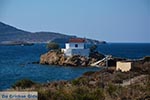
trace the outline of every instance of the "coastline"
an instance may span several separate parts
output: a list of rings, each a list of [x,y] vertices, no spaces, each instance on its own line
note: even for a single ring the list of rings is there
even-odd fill
[[[40,64],[53,65],[65,66],[69,66],[80,67],[78,66],[82,67],[91,66],[91,64],[95,62],[104,58],[105,57],[104,55],[97,52],[93,53],[91,53],[89,57],[88,57],[77,55],[72,56],[68,57],[70,56],[65,56],[64,53],[63,53],[59,51],[52,51],[54,50],[50,51],[42,55],[41,54],[40,60]],[[103,66],[104,66],[104,63],[100,64]]]
[[[14,89],[7,90],[10,91],[38,91],[39,95],[39,100],[43,100],[43,98],[54,100],[62,99],[65,98],[70,99],[75,96],[79,99],[81,97],[92,98],[92,100],[98,100],[95,98],[99,98],[100,97],[104,99],[102,100],[113,100],[126,98],[127,99],[143,99],[148,97],[149,95],[149,90],[150,83],[148,79],[150,79],[150,57],[146,57],[141,60],[135,62],[137,62],[136,66],[132,67],[130,71],[126,72],[116,71],[115,69],[117,68],[113,67],[110,67],[102,69],[104,70],[93,72],[94,71],[84,73],[82,76],[70,81],[58,81],[42,84],[36,83],[32,84],[28,87],[23,87],[19,85],[15,84],[13,87]],[[84,92],[81,94],[77,93],[80,91]],[[25,81],[23,86],[27,86],[26,85]],[[95,96],[94,95],[95,93],[99,93]],[[140,95],[136,95],[139,94],[140,92]],[[49,93],[49,94],[46,93],[50,92]],[[132,87],[132,92],[131,90]],[[75,100],[77,99],[72,99]]]
[[[99,71],[95,72],[88,72],[82,75],[84,76],[80,77],[79,77],[73,80],[67,81],[57,81],[48,83],[40,84],[37,83],[37,84],[27,88],[22,89],[21,87],[17,89],[11,90],[9,91],[15,91],[13,90],[22,91],[32,91],[34,89],[39,92],[40,96],[44,96],[45,98],[46,93],[49,92],[51,93],[51,91],[54,96],[56,95],[55,92],[53,93],[53,90],[50,89],[53,88],[56,92],[61,94],[62,95],[68,95],[61,92],[59,91],[64,91],[66,90],[60,88],[63,87],[67,89],[70,88],[69,91],[73,91],[71,90],[72,88],[74,93],[75,93],[76,89],[80,89],[82,90],[87,89],[88,92],[84,94],[94,95],[92,94],[96,92],[94,89],[93,91],[94,85],[96,90],[97,89],[101,91],[101,89],[104,90],[102,89],[104,88],[100,88],[104,85],[98,82],[101,82],[101,78],[103,80],[100,75],[105,76],[104,79],[104,80],[110,78],[117,76],[116,78],[120,77],[119,78],[119,79],[115,79],[111,82],[110,80],[110,85],[106,84],[105,86],[108,87],[114,86],[114,81],[118,83],[115,83],[115,88],[117,88],[117,90],[112,95],[119,93],[117,91],[122,91],[124,91],[122,94],[122,95],[124,95],[126,94],[123,94],[125,92],[126,93],[125,90],[129,92],[130,90],[131,85],[127,85],[126,87],[118,87],[118,85],[122,85],[122,83],[120,83],[120,79],[128,82],[129,77],[130,73],[125,73],[115,72],[118,74],[114,74],[113,69],[114,71],[115,67],[109,67],[111,68],[107,71],[102,71],[104,72]],[[134,71],[132,75],[136,75],[138,79],[141,78],[140,80],[144,80],[136,84],[133,84],[133,86],[139,85],[139,87],[143,87],[146,91],[145,86],[141,86],[140,84],[146,84],[144,83],[145,79],[142,74],[139,74],[139,78],[137,74],[138,72]],[[110,96],[108,92],[106,93],[106,95],[104,91],[105,97],[105,99]],[[145,64],[150,62],[146,62],[140,66],[147,65]],[[146,96],[142,94],[141,97],[142,98],[144,98]],[[140,89],[138,89],[133,91],[137,91],[138,90],[138,94]],[[119,88],[123,88],[125,89],[122,90],[118,89]],[[39,45],[35,50],[39,49]],[[74,94],[68,94],[69,95],[73,95],[77,96]],[[52,98],[49,94],[48,97]],[[130,96],[131,95],[127,94],[126,95]],[[122,77],[122,76],[126,76],[127,77]],[[46,46],[42,46],[42,48],[44,47]],[[107,88],[104,89],[105,91],[105,89],[107,90]],[[84,84],[85,86],[85,87],[83,86]],[[90,89],[91,91],[91,92],[89,91]],[[124,96],[125,97],[127,98],[128,97]],[[144,67],[143,69],[145,70]],[[22,48],[21,50],[23,50]],[[49,67],[48,65],[47,67]],[[121,74],[121,78],[120,76]],[[112,77],[110,76],[114,76]],[[107,81],[105,82],[107,83]],[[142,89],[141,91],[143,91]],[[143,93],[145,93],[144,91]],[[80,96],[82,96],[81,94]],[[112,98],[114,98],[113,96]],[[41,100],[43,100],[42,98]],[[114,100],[116,100],[115,98]],[[144,72],[143,73],[144,75]],[[101,74],[102,73],[104,74]],[[140,76],[141,75],[143,76]],[[41,90],[38,90],[39,89]]]

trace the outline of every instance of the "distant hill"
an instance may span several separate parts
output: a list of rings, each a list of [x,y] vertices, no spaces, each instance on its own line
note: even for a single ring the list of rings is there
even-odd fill
[[[51,41],[57,42],[59,43],[63,43],[67,42],[70,38],[76,38],[76,36],[67,35],[59,33],[51,32],[36,32],[34,33],[22,30],[9,25],[5,24],[1,22],[0,23],[0,43],[6,43],[14,41],[21,41],[31,43],[45,43]],[[99,41],[95,40],[88,39],[86,40],[90,42],[88,43],[92,42],[91,43],[93,42],[94,43],[99,43]],[[104,41],[100,42],[100,43],[104,43],[102,42]]]
[[[32,42],[36,43],[35,42],[37,43],[42,42],[47,42],[57,38],[67,38],[67,39],[72,37],[76,37],[75,36],[71,36],[58,33],[52,32],[37,32],[33,33],[29,32],[19,29],[16,28],[9,25],[5,24],[1,22],[0,23],[0,42],[9,41],[21,41]]]

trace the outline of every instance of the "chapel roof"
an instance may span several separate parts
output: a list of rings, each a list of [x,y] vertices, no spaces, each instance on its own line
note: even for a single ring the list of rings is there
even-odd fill
[[[85,39],[81,38],[71,38],[69,41],[69,43],[84,43],[85,41]]]

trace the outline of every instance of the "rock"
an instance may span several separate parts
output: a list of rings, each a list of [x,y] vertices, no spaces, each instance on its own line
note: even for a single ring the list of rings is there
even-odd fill
[[[63,54],[59,52],[51,51],[48,52],[48,53],[41,55],[40,60],[40,64],[48,64],[52,65],[63,64],[60,62],[63,58],[64,60],[63,55]]]
[[[87,58],[88,60],[88,58],[82,56],[76,55],[71,57],[70,58],[69,56],[65,62],[65,65],[74,66],[87,66],[88,62]]]
[[[78,55],[76,55],[69,57],[64,56],[64,54],[60,52],[56,51],[49,51],[48,53],[41,55],[40,60],[40,64],[56,65],[69,66],[79,66],[84,67],[89,66],[93,63],[104,57],[104,55],[97,53],[97,52],[90,56],[91,57],[86,57]]]
[[[94,58],[96,60],[100,60],[104,58],[105,56],[102,54],[98,52],[93,52],[91,53],[90,53],[89,57],[92,58]]]
[[[32,62],[31,64],[39,64],[39,61],[34,61],[36,62]]]
[[[150,60],[150,56],[147,56],[142,59],[144,62],[149,62]]]
[[[90,80],[89,85],[96,85],[97,82],[95,81],[91,81]]]

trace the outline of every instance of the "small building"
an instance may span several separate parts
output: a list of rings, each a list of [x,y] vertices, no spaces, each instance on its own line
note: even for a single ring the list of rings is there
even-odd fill
[[[122,72],[126,72],[131,70],[132,64],[133,66],[132,62],[121,61],[117,61],[116,68],[116,70],[121,70]]]
[[[70,56],[77,55],[84,56],[88,57],[89,56],[89,52],[90,52],[89,48],[87,48],[85,43],[85,39],[79,38],[74,38],[70,39],[68,43],[65,44],[65,49],[62,49],[62,53],[63,51],[66,56]]]

